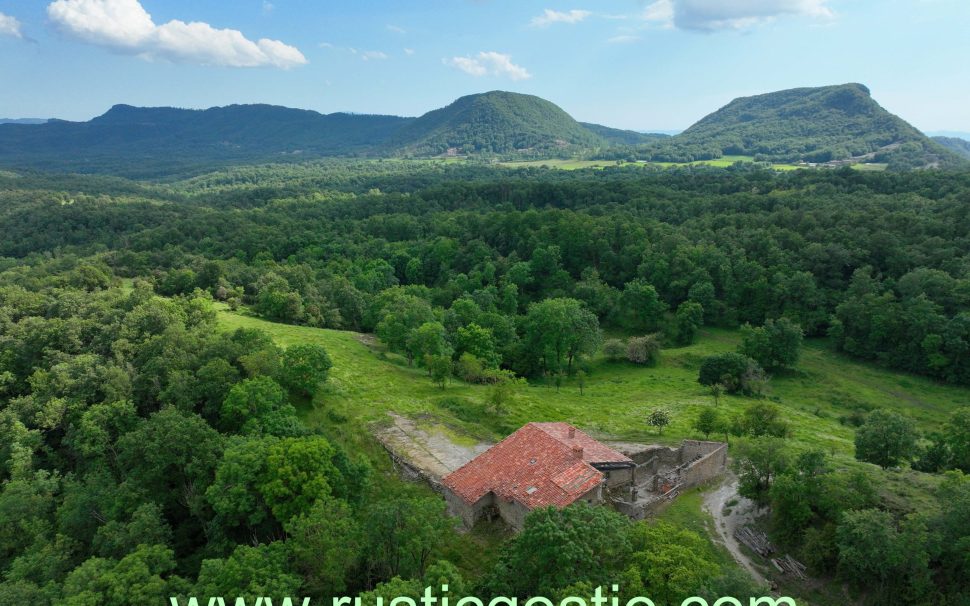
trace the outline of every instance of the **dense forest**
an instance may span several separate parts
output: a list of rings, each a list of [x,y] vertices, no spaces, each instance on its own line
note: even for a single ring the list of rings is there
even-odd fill
[[[5,177],[5,184],[16,186],[0,211],[5,234],[0,254],[14,259],[51,251],[89,256],[109,275],[152,278],[160,295],[186,295],[201,287],[219,299],[248,305],[268,319],[331,328],[374,331],[389,308],[408,300],[410,313],[431,321],[437,308],[473,315],[490,331],[501,364],[525,376],[551,370],[524,341],[519,319],[537,302],[558,298],[576,299],[602,323],[642,331],[657,331],[661,315],[691,301],[703,306],[705,323],[731,327],[786,316],[811,336],[831,335],[835,346],[857,356],[955,384],[970,385],[970,240],[967,235],[967,174],[915,173],[870,176],[849,170],[778,175],[762,171],[652,171],[634,168],[571,173],[539,170],[505,171],[484,168],[394,163],[362,164],[238,169],[192,179],[168,188],[106,180],[99,196],[80,192],[86,182],[48,182],[42,177]]]
[[[582,378],[599,352],[648,367],[661,348],[691,343],[700,327],[741,328],[740,350],[703,360],[698,382],[751,400],[734,424],[698,419],[699,431],[741,438],[735,456],[743,495],[770,506],[776,540],[800,549],[814,573],[848,583],[854,598],[888,604],[967,603],[970,527],[970,413],[957,411],[926,441],[890,413],[859,408],[846,422],[856,430],[856,457],[873,465],[847,468],[819,449],[797,452],[780,446],[791,433],[782,409],[763,396],[770,374],[792,372],[803,336],[856,359],[956,386],[970,386],[970,172],[865,173],[847,169],[782,173],[753,169],[619,167],[564,171],[396,160],[328,162],[231,168],[177,181],[137,182],[109,177],[0,172],[0,605],[24,603],[84,605],[152,603],[167,595],[311,595],[412,596],[447,579],[453,595],[567,596],[621,580],[625,596],[651,594],[659,604],[675,604],[689,595],[758,595],[763,589],[717,559],[696,531],[663,523],[635,523],[602,507],[538,510],[515,537],[504,537],[483,557],[443,514],[445,504],[424,486],[393,479],[384,457],[348,446],[353,421],[329,410],[330,433],[311,430],[297,414],[334,368],[321,345],[280,346],[258,329],[219,330],[214,308],[227,307],[279,323],[374,333],[388,350],[444,386],[447,380],[494,386]],[[881,470],[910,464],[935,482],[923,515],[900,514]],[[491,416],[511,403],[496,386]],[[670,421],[657,409],[649,422],[662,429]]]

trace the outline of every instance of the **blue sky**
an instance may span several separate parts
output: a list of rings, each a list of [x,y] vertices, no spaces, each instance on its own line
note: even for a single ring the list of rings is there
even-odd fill
[[[0,117],[53,117],[85,121],[117,103],[198,108],[235,103],[269,103],[317,110],[417,115],[470,93],[500,89],[540,95],[560,105],[578,119],[638,130],[681,129],[738,96],[800,86],[861,82],[869,86],[877,101],[923,130],[970,131],[970,2],[963,0],[603,0],[596,2],[544,0],[317,1],[311,0],[0,0]]]

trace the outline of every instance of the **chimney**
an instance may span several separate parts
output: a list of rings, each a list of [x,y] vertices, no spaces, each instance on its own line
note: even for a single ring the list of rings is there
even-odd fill
[[[573,426],[569,426],[568,429],[568,438],[572,439],[575,438],[575,429]]]
[[[583,458],[584,450],[582,446],[577,445],[573,445],[572,447],[572,451],[576,457],[581,459]]]

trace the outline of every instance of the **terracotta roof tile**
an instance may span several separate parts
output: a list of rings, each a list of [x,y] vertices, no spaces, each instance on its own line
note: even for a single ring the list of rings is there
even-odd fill
[[[592,465],[599,463],[623,463],[634,464],[632,460],[600,443],[566,423],[529,423],[462,467],[443,478],[443,484],[468,503],[473,504],[490,492],[494,492],[498,497],[519,502],[530,509],[550,505],[565,507],[603,481],[603,474]]]

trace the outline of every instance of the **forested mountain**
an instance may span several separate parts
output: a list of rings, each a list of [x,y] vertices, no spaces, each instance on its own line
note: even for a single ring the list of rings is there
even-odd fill
[[[700,120],[681,134],[647,148],[648,160],[685,161],[717,158],[723,155],[749,155],[769,161],[821,163],[853,159],[870,162],[887,162],[901,168],[945,165],[959,163],[957,156],[941,147],[905,121],[884,109],[871,97],[869,88],[855,83],[814,88],[799,88],[740,98]]]
[[[598,135],[612,145],[633,145],[642,144],[669,138],[669,135],[660,133],[645,133],[629,130],[618,129],[592,123],[580,122],[582,126]]]
[[[0,125],[0,162],[24,166],[60,167],[87,172],[100,172],[103,165],[114,166],[120,161],[148,162],[155,166],[189,162],[215,162],[277,159],[288,156],[317,157],[360,153],[383,141],[409,119],[399,117],[337,113],[325,115],[312,111],[265,105],[236,105],[200,110],[169,108],[138,108],[126,105],[116,105],[103,115],[86,122],[51,120],[42,125]]]
[[[496,91],[462,97],[451,104],[416,118],[345,113],[328,114],[268,105],[236,105],[199,110],[115,106],[106,113],[85,123],[51,120],[42,124],[0,123],[0,166],[111,173],[143,178],[204,169],[210,166],[269,161],[287,161],[339,156],[366,156],[375,157],[463,155],[542,158],[590,156],[681,162],[719,158],[723,155],[750,155],[759,160],[793,162],[880,162],[899,169],[962,164],[961,156],[929,138],[876,103],[861,84],[803,88],[737,99],[675,137],[643,133],[578,122],[557,105],[535,96]]]
[[[932,137],[933,141],[966,158],[970,158],[970,141],[962,138],[955,137],[935,136],[937,137]]]
[[[10,124],[0,125],[0,163],[10,166],[62,169],[86,172],[120,172],[132,176],[153,176],[198,163],[219,164],[342,156],[440,155],[449,151],[464,154],[511,154],[544,157],[575,154],[586,149],[604,147],[626,138],[630,143],[649,141],[651,136],[594,125],[583,126],[556,105],[534,96],[497,91],[462,97],[450,105],[417,118],[339,113],[324,115],[316,112],[268,105],[236,105],[199,110],[168,108],[140,108],[117,104],[106,113],[87,122],[52,120],[42,125]]]
[[[462,97],[446,107],[429,112],[401,129],[393,138],[391,145],[398,150],[419,155],[436,155],[452,151],[458,153],[488,153],[503,154],[522,152],[546,156],[604,145],[605,141],[591,130],[586,128],[555,104],[535,96],[499,91]]]

